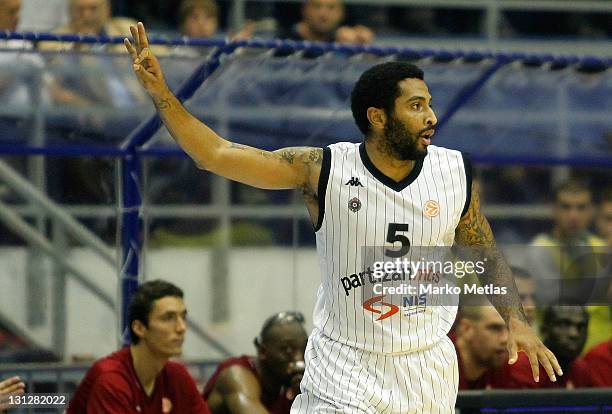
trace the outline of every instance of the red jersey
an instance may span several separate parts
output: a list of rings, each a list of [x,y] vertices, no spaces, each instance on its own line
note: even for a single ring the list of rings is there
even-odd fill
[[[587,364],[581,359],[577,359],[570,365],[569,369],[564,369],[564,375],[557,377],[557,382],[552,382],[543,367],[540,364],[539,383],[534,381],[528,357],[525,353],[519,353],[519,357],[517,361],[514,365],[510,366],[508,383],[505,388],[510,388],[514,389],[521,388],[571,388],[592,387],[592,381]]]
[[[255,367],[255,359],[256,358],[244,355],[242,357],[230,358],[219,364],[216,370],[205,386],[203,393],[203,398],[207,401],[215,386],[219,376],[223,370],[232,366],[241,366],[247,369],[253,373],[261,385],[261,380]],[[292,402],[286,396],[286,389],[282,388],[278,395],[272,398],[262,398],[261,402],[268,410],[272,414],[289,414]]]
[[[149,398],[146,394],[137,377],[133,364],[130,348],[126,347],[96,362],[90,369],[80,384],[67,410],[66,414],[136,414],[187,413],[210,414],[209,410],[199,394],[194,381],[183,365],[173,362],[167,362],[155,381],[153,393]]]
[[[589,369],[591,375],[592,385],[596,387],[612,387],[612,340],[609,340],[593,347],[582,359]]]
[[[459,390],[473,390],[493,388],[505,388],[504,385],[507,378],[507,368],[503,365],[507,365],[507,360],[503,362],[501,366],[497,368],[492,368],[485,371],[480,377],[473,381],[469,381],[466,376],[464,369],[463,361],[461,357],[461,353],[455,344],[458,362],[459,380]]]

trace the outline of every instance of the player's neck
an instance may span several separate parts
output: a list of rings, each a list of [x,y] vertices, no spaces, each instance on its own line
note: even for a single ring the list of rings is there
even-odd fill
[[[316,41],[325,42],[330,40],[328,34],[319,34],[311,30],[305,22],[299,22],[297,25],[297,31],[301,38],[306,41]]]
[[[142,340],[139,344],[133,345],[130,348],[134,369],[139,381],[145,392],[149,396],[153,394],[155,382],[156,378],[162,370],[169,358],[154,355]]]
[[[563,231],[559,226],[555,226],[552,231],[552,236],[557,240],[563,244],[568,245],[572,245],[574,244],[579,245],[583,238],[586,232],[580,232],[573,234],[569,234]]]
[[[461,338],[457,338],[457,348],[460,353],[461,361],[463,365],[463,371],[468,381],[474,381],[481,377],[485,372],[489,368],[480,364],[479,364],[475,357],[470,351],[468,346]]]
[[[373,137],[365,140],[365,149],[370,160],[378,170],[388,177],[397,182],[399,182],[408,176],[413,169],[416,163],[414,160],[398,160],[383,150],[379,140]]]
[[[262,393],[265,395],[277,395],[280,391],[282,384],[278,382],[275,375],[267,370],[265,366],[257,359],[255,364],[258,375],[261,381]]]

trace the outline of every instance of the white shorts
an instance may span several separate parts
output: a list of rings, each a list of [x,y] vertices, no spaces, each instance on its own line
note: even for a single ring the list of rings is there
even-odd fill
[[[427,349],[399,355],[391,355],[372,353],[354,348],[334,341],[323,335],[315,328],[309,339],[305,355],[306,370],[300,386],[302,392],[295,400],[291,409],[291,414],[329,414],[333,413],[352,414],[407,414],[411,413],[444,414],[454,413],[458,387],[458,369],[456,351],[450,339],[446,337],[435,345]]]

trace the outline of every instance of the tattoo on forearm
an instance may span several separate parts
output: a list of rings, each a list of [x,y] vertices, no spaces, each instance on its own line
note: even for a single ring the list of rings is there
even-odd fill
[[[487,220],[480,210],[480,201],[478,192],[473,189],[472,194],[471,204],[467,213],[461,220],[456,231],[456,243],[461,246],[471,246],[470,255],[473,254],[472,260],[486,260],[485,272],[480,276],[482,285],[491,285],[507,288],[507,294],[490,295],[489,299],[506,322],[512,317],[517,317],[521,320],[526,321],[525,315],[520,300],[516,286],[509,267],[496,245],[491,228]]]
[[[171,108],[171,105],[169,99],[165,98],[167,99],[162,99],[156,102],[156,105],[158,109],[162,110],[166,109]]]

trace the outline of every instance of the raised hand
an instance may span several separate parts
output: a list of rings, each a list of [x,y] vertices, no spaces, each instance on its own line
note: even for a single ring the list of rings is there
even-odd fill
[[[133,61],[133,69],[138,79],[152,98],[156,99],[161,97],[168,92],[168,87],[164,78],[159,62],[149,47],[147,35],[143,24],[140,22],[135,26],[130,26],[130,30],[134,44],[131,43],[129,39],[124,38],[124,44]]]

